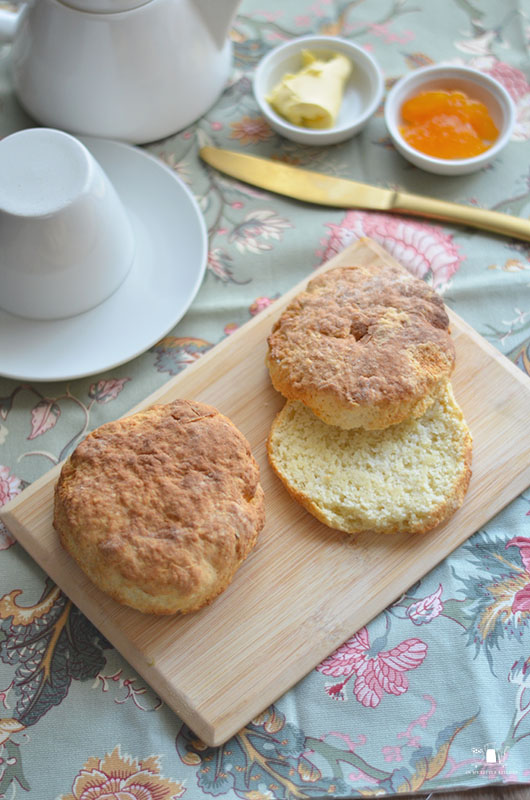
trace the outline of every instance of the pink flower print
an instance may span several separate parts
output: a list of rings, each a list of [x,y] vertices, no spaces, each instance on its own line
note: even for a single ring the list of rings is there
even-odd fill
[[[122,391],[125,384],[131,378],[124,378],[122,379],[101,380],[96,384],[92,384],[89,389],[89,397],[99,403],[104,404],[116,399],[120,392]]]
[[[327,737],[332,736],[336,737],[343,741],[347,746],[347,751],[351,753],[356,752],[357,748],[365,745],[367,741],[367,737],[363,734],[358,734],[356,740],[352,740],[348,734],[341,731],[330,731],[321,739],[323,740]]]
[[[530,92],[530,85],[524,73],[518,69],[505,62],[499,61],[492,57],[481,60],[479,67],[484,71],[488,73],[503,85],[516,103]]]
[[[242,145],[252,144],[256,144],[267,139],[272,137],[274,133],[264,118],[260,116],[256,117],[243,116],[240,120],[230,123],[231,131],[230,137],[239,140]]]
[[[19,494],[21,490],[21,482],[19,478],[12,474],[7,466],[0,465],[0,507]]]
[[[523,612],[530,612],[530,539],[521,536],[517,536],[512,539],[506,544],[506,548],[513,546],[518,547],[520,552],[522,563],[526,573],[528,573],[528,582],[524,587],[516,592],[513,598],[511,608],[514,613],[518,611]]]
[[[441,601],[442,585],[440,584],[436,592],[410,605],[407,610],[407,616],[417,625],[428,623],[441,614],[443,610],[443,604]]]
[[[318,3],[320,2],[316,2],[312,4],[314,5],[309,6],[308,10],[317,16],[325,16],[326,12],[324,7],[325,3],[324,2]]]
[[[530,91],[530,85],[525,73],[505,62],[499,60],[487,52],[494,34],[489,33],[474,41],[481,41],[486,43],[481,52],[467,62],[462,59],[456,59],[451,63],[464,64],[492,76],[501,83],[511,96],[515,103],[523,99]],[[459,44],[458,48],[467,52],[472,52],[474,51]]]
[[[342,645],[323,661],[316,669],[323,674],[337,677],[344,676],[348,679],[361,663],[369,646],[369,635],[366,627],[362,627],[355,635]]]
[[[254,316],[269,306],[273,301],[272,299],[268,297],[263,296],[255,299],[251,305],[249,309],[251,315]]]
[[[381,24],[375,23],[369,26],[369,28],[374,35],[382,38],[385,43],[389,44],[393,43],[406,44],[415,39],[414,34],[411,30],[404,31],[402,35],[396,34],[389,29],[388,23]]]
[[[60,407],[55,403],[53,399],[48,399],[44,398],[31,410],[31,432],[27,439],[31,440],[43,434],[55,426],[61,413]]]
[[[383,756],[385,761],[390,762],[395,761],[397,762],[402,761],[401,747],[397,746],[384,746],[382,749]]]
[[[427,645],[419,639],[407,639],[389,651],[383,651],[375,657],[364,661],[358,671],[354,686],[354,690],[357,700],[367,707],[375,707],[379,704],[384,692],[391,694],[398,695],[405,693],[408,688],[408,681],[405,672],[419,666],[424,660],[427,650]]]
[[[279,19],[284,15],[284,10],[274,11],[260,10],[255,12],[255,16],[259,16],[266,20],[270,22],[274,22]],[[250,16],[253,16],[251,13]]]
[[[379,780],[360,770],[349,772],[347,776],[350,782],[353,783],[361,781],[365,784],[378,784]]]
[[[322,254],[323,262],[328,260],[354,241],[364,237],[369,237],[376,241],[414,275],[420,278],[428,278],[435,289],[439,290],[445,287],[454,273],[458,270],[465,257],[461,255],[451,236],[444,233],[430,224],[402,219],[388,214],[357,211],[348,211],[340,224],[331,223],[326,226],[332,231]]]
[[[416,638],[407,639],[388,651],[381,651],[374,657],[368,657],[370,646],[368,631],[365,626],[361,630],[318,666],[317,670],[327,675],[344,676],[344,681],[326,687],[327,693],[333,697],[344,697],[343,688],[355,671],[354,693],[356,698],[363,706],[374,708],[379,705],[384,693],[399,695],[405,693],[408,688],[408,681],[405,673],[421,665],[427,653],[427,644]]]

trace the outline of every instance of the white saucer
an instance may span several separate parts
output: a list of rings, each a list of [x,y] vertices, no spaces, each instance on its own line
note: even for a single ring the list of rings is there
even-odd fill
[[[191,192],[172,171],[159,160],[142,150],[123,143],[89,137],[79,137],[110,177],[130,217],[136,238],[137,252],[130,272],[121,286],[105,301],[89,311],[66,319],[41,321],[19,317],[0,310],[0,375],[24,381],[46,381],[69,380],[105,371],[128,361],[148,349],[173,328],[190,306],[202,282],[207,262],[207,232],[203,217]]]

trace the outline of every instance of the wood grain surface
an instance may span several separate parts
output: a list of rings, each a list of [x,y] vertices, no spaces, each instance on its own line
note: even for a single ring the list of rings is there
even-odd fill
[[[269,329],[288,301],[306,285],[304,281],[132,410],[184,396],[212,404],[229,416],[248,438],[259,464],[266,498],[267,521],[258,544],[229,587],[212,605],[188,616],[157,618],[120,606],[97,590],[61,547],[52,525],[53,488],[60,466],[43,476],[5,507],[1,517],[20,543],[164,700],[206,743],[218,746],[291,687],[337,647],[431,569],[530,484],[530,428],[527,423],[530,394],[530,380],[455,314],[450,314],[457,355],[453,386],[474,437],[473,477],[463,506],[448,522],[424,536],[348,535],[326,528],[290,498],[266,461],[266,440],[273,417],[284,401],[272,388],[264,362]],[[392,259],[381,247],[366,239],[352,245],[321,268]]]

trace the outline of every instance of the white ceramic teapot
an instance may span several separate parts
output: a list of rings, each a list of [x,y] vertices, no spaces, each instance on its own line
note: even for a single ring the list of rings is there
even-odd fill
[[[0,12],[0,41],[12,41],[11,64],[15,91],[22,106],[39,124],[75,133],[119,139],[138,144],[163,138],[191,124],[212,106],[222,91],[231,69],[232,51],[228,30],[240,0],[28,0],[18,13]]]

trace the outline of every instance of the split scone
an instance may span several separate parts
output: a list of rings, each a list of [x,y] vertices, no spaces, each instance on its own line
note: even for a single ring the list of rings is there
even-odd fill
[[[239,566],[251,550],[264,523],[264,496],[259,480],[259,470],[246,439],[233,423],[210,405],[178,399],[168,405],[158,405],[125,418],[102,425],[87,436],[63,466],[55,490],[54,524],[62,544],[97,587],[118,601],[146,613],[167,614],[193,611],[209,603],[228,586]]]
[[[442,299],[425,283],[400,265],[375,264],[368,266],[340,267],[326,271],[309,282],[306,289],[290,303],[274,326],[268,338],[267,364],[274,388],[290,400],[299,400],[326,423],[347,429],[354,428],[381,429],[411,417],[420,417],[442,390],[454,367],[455,351],[449,332],[449,321]]]
[[[425,533],[451,516],[463,502],[471,474],[472,439],[460,409],[455,401],[450,384],[446,382],[443,390],[422,417],[409,419],[384,430],[346,430],[324,423],[299,401],[288,401],[273,422],[268,442],[269,462],[292,496],[325,525],[350,533],[375,532],[387,534],[406,533]]]

